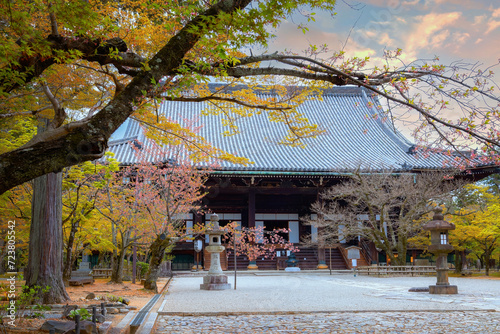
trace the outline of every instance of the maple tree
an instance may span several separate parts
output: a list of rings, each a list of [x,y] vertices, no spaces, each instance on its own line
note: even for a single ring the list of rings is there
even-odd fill
[[[458,252],[464,255],[466,250],[470,251],[473,256],[480,260],[486,271],[486,275],[489,275],[490,267],[490,260],[496,254],[500,254],[500,222],[498,214],[500,213],[500,198],[496,195],[489,192],[489,187],[482,185],[472,184],[464,187],[464,190],[472,197],[479,200],[470,201],[451,215],[450,221],[454,223],[457,229],[450,231],[450,242]],[[462,265],[466,262],[462,260]]]
[[[6,267],[4,262],[7,251],[7,242],[8,224],[9,220],[15,221],[16,241],[16,269],[24,267],[27,261],[27,248],[29,240],[29,232],[31,217],[31,200],[33,189],[32,182],[26,182],[7,191],[0,195],[0,216],[4,218],[1,223],[2,231],[0,235],[0,271],[3,271]],[[29,119],[22,119],[15,122],[6,122],[10,123],[10,131],[0,131],[0,154],[20,146],[30,140],[36,130],[34,122]]]
[[[259,108],[269,114],[270,120],[286,123],[291,131],[283,137],[285,143],[296,143],[301,138],[317,135],[317,127],[308,123],[295,109],[305,97],[291,98],[284,85],[299,84],[317,88],[351,84],[361,86],[386,99],[391,107],[387,112],[380,111],[379,116],[390,120],[412,109],[420,117],[415,128],[417,138],[428,139],[428,131],[434,131],[435,139],[457,149],[469,144],[478,145],[495,160],[499,142],[497,86],[489,69],[480,70],[475,64],[452,63],[448,66],[441,65],[438,59],[408,63],[400,62],[401,50],[386,53],[387,65],[369,67],[369,58],[343,58],[344,54],[313,46],[303,55],[284,53],[249,55],[241,51],[246,47],[266,48],[273,35],[269,31],[298,11],[313,22],[315,10],[333,11],[335,1],[275,1],[241,0],[168,2],[153,0],[146,3],[136,0],[111,1],[16,0],[1,3],[0,96],[2,126],[8,130],[19,120],[48,113],[52,121],[47,131],[34,136],[28,143],[0,155],[0,193],[43,174],[85,161],[102,157],[111,134],[131,115],[155,127],[157,133],[171,132],[185,138],[192,146],[218,156],[229,158],[227,154],[212,147],[202,138],[195,136],[157,114],[154,107],[163,99],[192,102],[211,101],[226,108],[228,115],[242,113],[252,115],[251,108]],[[207,90],[205,84],[212,77],[231,84],[244,83],[251,88],[258,84],[273,84],[282,95],[280,101],[260,99],[250,89],[241,94],[230,94],[225,90],[214,92]],[[452,114],[448,120],[443,112],[455,103],[461,112]],[[393,103],[401,107],[401,113],[392,107]],[[54,111],[47,111],[49,103],[55,106]],[[461,159],[468,160],[471,156],[462,154]],[[299,11],[304,7],[311,11]]]
[[[409,240],[420,232],[425,221],[421,218],[426,217],[436,203],[449,201],[452,195],[452,191],[459,187],[459,183],[450,181],[443,173],[427,173],[419,174],[387,172],[372,174],[358,172],[352,174],[349,180],[324,191],[321,195],[321,199],[312,205],[312,211],[318,215],[315,219],[307,218],[305,222],[318,228],[318,242],[323,244],[345,242],[360,237],[368,240],[374,243],[377,249],[384,251],[392,265],[406,265],[406,256]]]
[[[27,251],[29,239],[29,234],[31,215],[31,208],[32,186],[31,181],[6,192],[0,196],[0,217],[3,217],[0,226],[1,230],[0,235],[0,272],[8,271],[12,272],[24,267],[27,261]],[[15,262],[12,257],[9,264],[8,251],[8,238],[9,224],[15,227]]]
[[[71,273],[73,265],[78,255],[86,249],[91,250],[98,249],[101,251],[105,250],[96,246],[104,239],[100,234],[106,230],[97,228],[95,220],[99,219],[96,213],[96,201],[99,189],[98,186],[102,179],[103,173],[116,171],[116,163],[105,164],[86,162],[83,164],[66,169],[63,173],[62,197],[63,205],[63,218],[62,223],[65,242],[64,248],[65,254],[63,274],[63,279],[66,283],[71,277]]]

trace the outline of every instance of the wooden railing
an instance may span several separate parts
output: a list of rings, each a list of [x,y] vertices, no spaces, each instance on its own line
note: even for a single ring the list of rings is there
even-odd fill
[[[339,249],[343,259],[348,269],[352,269],[352,263],[351,261],[347,259],[347,250],[343,247],[340,245],[336,246],[338,247],[333,247]]]
[[[106,277],[111,277],[112,269],[108,268],[94,268],[91,273],[91,274],[94,278],[99,277],[103,277],[108,278]]]
[[[370,247],[369,246],[365,240],[361,240],[360,244],[361,248],[361,253],[362,255],[365,259],[368,265],[371,265],[373,262],[371,255]]]
[[[436,273],[435,266],[365,266],[359,267],[357,269],[358,274],[377,275],[411,275],[411,276],[424,275]]]

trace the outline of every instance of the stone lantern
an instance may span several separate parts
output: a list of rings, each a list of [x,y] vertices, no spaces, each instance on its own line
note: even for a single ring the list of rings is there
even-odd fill
[[[437,281],[436,285],[429,286],[429,290],[430,294],[457,294],[458,292],[457,286],[449,284],[448,277],[448,271],[447,254],[453,251],[453,247],[448,242],[448,231],[455,229],[455,225],[444,220],[442,212],[442,208],[439,207],[434,210],[434,216],[432,220],[423,226],[424,229],[430,231],[431,237],[431,244],[427,249],[437,257],[436,264]]]
[[[211,259],[210,267],[207,276],[203,277],[203,284],[200,284],[200,289],[205,290],[219,290],[230,289],[231,285],[228,282],[228,277],[223,274],[220,261],[220,253],[224,251],[225,247],[221,245],[221,236],[226,233],[220,229],[218,215],[212,214],[209,220],[214,227],[206,232],[209,236],[209,245],[204,249],[211,254]]]

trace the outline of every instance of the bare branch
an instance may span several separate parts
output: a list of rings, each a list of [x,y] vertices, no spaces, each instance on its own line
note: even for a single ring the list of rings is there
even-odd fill
[[[46,83],[42,82],[41,84],[44,92],[46,96],[52,104],[55,113],[54,117],[49,126],[51,128],[57,128],[62,125],[65,120],[67,116],[67,115],[64,109],[61,105],[57,98],[53,95],[50,89]]]

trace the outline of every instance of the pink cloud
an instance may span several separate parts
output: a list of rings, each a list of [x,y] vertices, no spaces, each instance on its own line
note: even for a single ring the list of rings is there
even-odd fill
[[[411,55],[416,56],[419,50],[439,47],[449,34],[448,28],[451,28],[462,16],[462,14],[458,12],[450,12],[448,13],[432,13],[422,16],[415,17],[417,22],[409,33],[410,34],[406,41],[405,51]]]
[[[500,21],[497,21],[492,19],[488,21],[487,26],[487,31],[486,29],[485,34],[488,34],[500,26]]]

